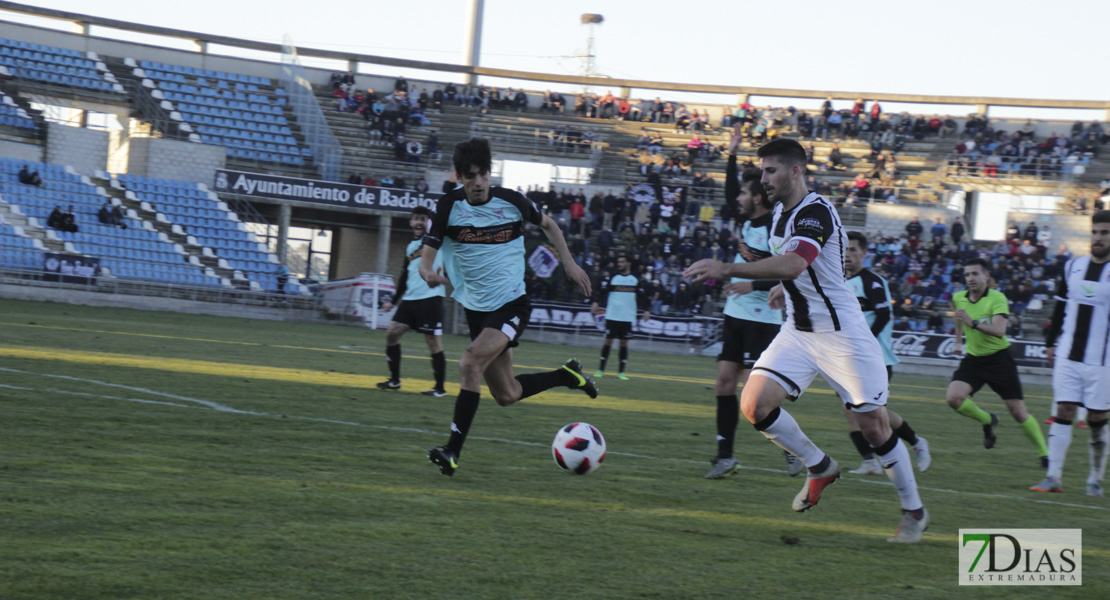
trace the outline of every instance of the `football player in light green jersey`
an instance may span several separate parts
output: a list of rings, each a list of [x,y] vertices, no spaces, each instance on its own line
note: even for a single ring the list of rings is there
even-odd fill
[[[956,352],[960,353],[966,335],[966,354],[953,376],[948,388],[946,398],[948,405],[957,412],[980,423],[984,432],[983,446],[990,450],[996,443],[995,427],[998,423],[998,415],[981,410],[970,397],[986,384],[1004,400],[1011,414],[1038,451],[1042,466],[1047,467],[1048,457],[1047,445],[1037,420],[1030,416],[1025,405],[1016,363],[1010,353],[1006,332],[1009,313],[1008,301],[1002,293],[989,287],[989,264],[982,259],[974,258],[964,262],[964,271],[967,290],[955,293],[952,300],[955,310]]]

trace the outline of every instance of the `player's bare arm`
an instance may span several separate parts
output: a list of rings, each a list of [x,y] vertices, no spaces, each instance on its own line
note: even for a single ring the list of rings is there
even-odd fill
[[[979,331],[991,336],[1003,338],[1006,334],[1008,323],[1008,317],[1005,315],[994,315],[989,324],[980,324],[975,328]]]
[[[568,280],[577,285],[585,296],[590,296],[592,292],[589,278],[581,268],[575,263],[560,229],[556,223],[548,216],[544,215],[543,220],[540,226],[549,241],[554,244],[564,267]]]
[[[768,305],[770,308],[780,310],[785,309],[785,291],[783,286],[780,284],[772,288],[769,292],[767,300]]]
[[[743,125],[742,121],[737,121],[733,126],[729,144],[727,150],[729,154],[736,154],[743,137],[742,133]]]
[[[799,254],[794,252],[781,255],[769,257],[754,263],[727,263],[710,259],[703,259],[690,266],[684,273],[684,277],[693,278],[694,283],[709,279],[723,279],[735,277],[756,280],[794,280],[809,266],[809,262]]]
[[[444,276],[442,266],[438,269],[433,269],[434,262],[439,250],[425,244],[422,250],[422,259],[418,267],[418,272],[422,279],[424,279],[428,286],[433,288],[439,285],[445,285],[451,282]]]
[[[959,326],[975,329],[990,336],[999,337],[1004,337],[1006,334],[1008,319],[1006,315],[994,315],[989,324],[975,323],[966,312],[963,308],[955,311],[955,318]],[[958,332],[962,335],[962,330]]]
[[[723,291],[730,296],[740,296],[748,294],[753,291],[753,281],[739,281],[737,282],[729,283],[723,287]]]

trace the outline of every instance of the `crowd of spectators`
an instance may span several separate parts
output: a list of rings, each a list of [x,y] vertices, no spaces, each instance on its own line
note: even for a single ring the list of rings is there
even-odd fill
[[[601,147],[597,145],[598,137],[597,132],[590,128],[571,125],[562,125],[550,128],[546,134],[548,145],[553,148],[573,152],[582,152],[593,153],[599,151]]]
[[[714,128],[708,113],[659,99],[632,101],[611,95],[579,94],[569,106],[564,94],[548,91],[538,105],[541,113],[569,113],[586,118],[629,120],[668,124],[690,136],[670,146],[659,130],[645,130],[637,143],[640,175],[661,200],[641,203],[632,193],[598,193],[588,199],[583,190],[527,190],[527,195],[564,227],[575,258],[597,284],[614,269],[617,255],[626,253],[648,289],[654,314],[713,314],[721,306],[721,282],[710,281],[693,286],[680,278],[684,267],[703,257],[731,259],[740,243],[726,206],[716,215],[713,189],[720,187],[709,172],[727,149],[702,137]],[[816,111],[772,107],[758,108],[744,102],[722,115],[719,127],[736,127],[741,138],[755,145],[784,134],[799,136],[806,142],[810,190],[834,199],[840,206],[877,201],[897,202],[900,191],[909,185],[900,171],[901,153],[907,142],[927,138],[957,138],[955,167],[991,176],[1017,172],[1038,175],[1079,174],[1100,145],[1110,140],[1099,123],[1076,123],[1068,135],[1052,135],[1038,142],[1032,120],[1016,131],[1002,131],[987,116],[970,115],[961,123],[947,115],[884,114],[880,103],[857,99],[850,108],[835,109],[831,97]],[[1051,232],[1034,224],[1012,228],[1011,235],[988,250],[965,241],[961,222],[921,224],[915,219],[897,236],[872,231],[868,266],[891,281],[896,328],[918,331],[951,331],[951,319],[946,317],[950,296],[964,287],[961,264],[972,256],[989,259],[995,284],[1012,301],[1012,335],[1022,336],[1021,318],[1029,306],[1050,296],[1056,275],[1069,254],[1066,247],[1051,251]],[[491,87],[451,85],[434,93],[436,109],[445,101],[476,108],[527,111],[528,97],[520,91],[501,94]],[[852,168],[836,142],[825,156],[818,156],[813,141],[866,140],[870,153],[850,181],[834,175]],[[529,280],[529,290],[535,298],[575,302],[584,300],[559,278]],[[547,136],[550,146],[571,147],[594,144],[589,128],[553,127]],[[395,86],[393,102],[407,90]],[[1110,178],[1102,191],[1099,196],[1110,195]]]
[[[1006,295],[1011,306],[1010,337],[1024,336],[1022,321],[1031,305],[1041,304],[1051,296],[1055,283],[1071,253],[1063,243],[1054,250],[1049,226],[1029,222],[1024,228],[1013,222],[1009,224],[1006,237],[989,248],[973,245],[966,239],[964,226],[958,218],[949,226],[939,219],[928,228],[915,217],[907,224],[903,233],[890,235],[879,232],[869,236],[869,253],[864,265],[888,280],[893,298],[893,316],[897,330],[951,333],[953,325],[947,315],[952,295],[965,288],[961,265],[970,258],[983,258],[991,264],[991,275],[994,287]]]
[[[964,131],[964,138],[957,143],[948,162],[951,172],[961,175],[983,176],[993,178],[1021,175],[1052,179],[1076,177],[1085,174],[1091,158],[1097,158],[1100,145],[1109,141],[1104,129],[1098,121],[1086,125],[1077,121],[1067,135],[1054,132],[1040,143],[1035,140],[1035,126],[1031,120],[1016,131],[995,130],[988,119],[976,117],[968,121]]]
[[[695,261],[704,258],[731,259],[740,241],[735,232],[716,217],[716,212],[711,205],[678,193],[665,194],[662,202],[638,203],[633,196],[618,192],[596,193],[587,200],[584,190],[555,189],[547,190],[526,190],[527,196],[564,228],[574,260],[586,271],[596,289],[609,274],[616,273],[617,256],[626,255],[632,264],[633,273],[640,277],[650,302],[653,314],[685,316],[714,314],[720,307],[723,282],[711,281],[692,285],[682,279],[682,272]],[[560,277],[540,278],[534,275],[527,282],[529,295],[536,299],[569,302],[589,302]],[[529,230],[528,235],[537,241],[541,239],[538,231]]]
[[[736,223],[719,217],[711,206],[690,198],[669,199],[648,207],[623,194],[599,193],[587,200],[583,190],[527,190],[528,196],[564,227],[574,260],[588,273],[595,288],[609,275],[616,272],[616,257],[626,254],[648,294],[653,314],[677,316],[717,315],[726,299],[721,290],[726,282],[710,280],[695,285],[681,278],[686,267],[703,258],[731,260],[741,242]],[[1053,248],[1050,226],[1029,223],[1022,227],[1012,222],[1006,237],[991,247],[976,246],[965,237],[965,226],[958,218],[949,224],[941,220],[925,225],[914,217],[900,233],[870,232],[866,266],[889,281],[893,299],[892,316],[897,330],[952,334],[953,328],[949,303],[953,294],[965,288],[962,265],[969,258],[983,258],[991,262],[992,285],[1007,296],[1011,304],[1010,337],[1026,336],[1022,321],[1030,307],[1038,308],[1053,292],[1055,282],[1071,253],[1063,243]],[[533,275],[527,285],[532,298],[576,303],[588,301],[560,277],[542,278]],[[539,241],[538,231],[528,234]]]

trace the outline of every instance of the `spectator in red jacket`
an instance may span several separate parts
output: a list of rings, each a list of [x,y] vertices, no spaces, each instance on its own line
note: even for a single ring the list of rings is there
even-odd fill
[[[583,197],[578,196],[570,206],[571,226],[571,233],[582,234],[582,219],[585,213],[586,207]]]

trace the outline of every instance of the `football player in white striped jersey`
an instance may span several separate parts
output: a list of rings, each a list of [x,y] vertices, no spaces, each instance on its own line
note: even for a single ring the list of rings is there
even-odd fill
[[[1107,412],[1110,407],[1110,311],[1110,216],[1110,209],[1095,212],[1092,218],[1091,255],[1073,259],[1067,262],[1056,291],[1056,305],[1046,341],[1048,362],[1053,368],[1053,392],[1057,404],[1053,422],[1049,427],[1048,448],[1048,469],[1045,479],[1030,490],[1045,492],[1060,492],[1063,466],[1072,437],[1073,425],[1080,407],[1088,410],[1090,472],[1087,481],[1087,496],[1103,496],[1102,482],[1105,471],[1110,439],[1107,424]]]
[[[828,200],[807,190],[805,183],[806,152],[794,139],[778,138],[760,147],[757,153],[763,169],[762,184],[775,204],[770,245],[773,256],[754,263],[727,263],[711,260],[698,261],[684,273],[696,281],[740,277],[755,280],[780,280],[786,297],[787,320],[772,343],[756,363],[741,396],[741,411],[759,432],[781,448],[800,458],[809,470],[803,489],[796,496],[791,507],[800,513],[816,505],[824,488],[840,477],[840,467],[834,459],[819,449],[801,430],[797,422],[781,406],[784,399],[799,397],[818,374],[822,375],[845,402],[851,404],[861,428],[898,492],[903,514],[897,531],[890,541],[911,543],[919,541],[930,520],[918,493],[908,450],[891,428],[885,406],[888,393],[884,360],[879,342],[872,336],[857,299],[845,281],[844,249],[847,237],[836,210]]]

